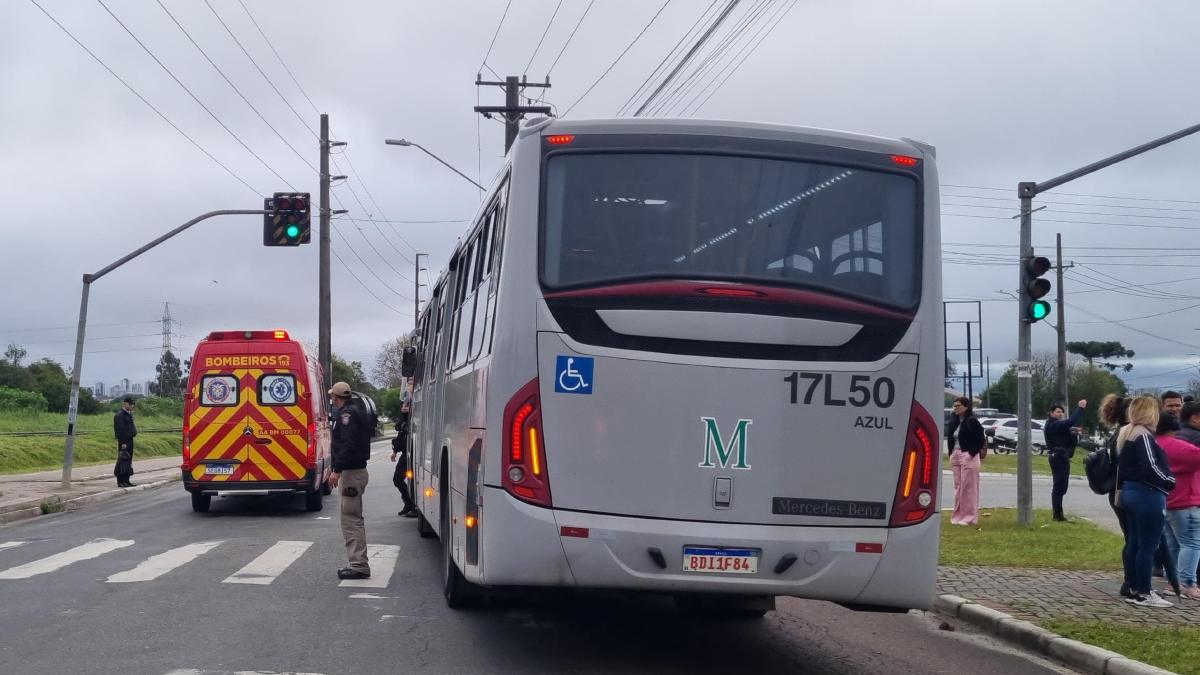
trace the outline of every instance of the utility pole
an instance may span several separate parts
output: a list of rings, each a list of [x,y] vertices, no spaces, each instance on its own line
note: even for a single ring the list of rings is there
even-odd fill
[[[422,284],[420,282],[420,273],[423,269],[420,265],[420,258],[423,256],[428,257],[428,254],[422,253],[416,253],[414,257],[415,272],[414,277],[414,330],[416,330],[419,321],[420,307],[420,288]]]
[[[1057,329],[1057,372],[1059,393],[1062,404],[1067,407],[1068,396],[1066,352],[1065,343],[1065,308],[1063,283],[1064,275],[1064,266],[1062,256],[1062,250],[1061,233],[1056,233],[1056,270],[1058,318]]]
[[[523,118],[526,113],[539,113],[548,115],[551,111],[550,106],[521,106],[519,99],[520,91],[527,87],[546,88],[551,87],[548,75],[543,83],[530,83],[522,77],[512,76],[507,76],[504,82],[494,81],[483,81],[481,72],[474,83],[478,86],[497,86],[502,88],[506,95],[506,106],[475,106],[474,110],[489,118],[494,114],[502,114],[505,124],[505,150],[508,151],[515,140],[519,129],[519,120]]]
[[[1023,526],[1032,526],[1032,463],[1030,437],[1031,407],[1031,324],[1027,317],[1027,309],[1031,299],[1025,284],[1026,265],[1033,256],[1031,243],[1032,233],[1032,199],[1042,193],[1099,170],[1200,131],[1200,123],[1069,172],[1041,183],[1026,181],[1019,182],[1017,192],[1020,205],[1020,257],[1019,280],[1020,299],[1018,310],[1018,362],[1017,366],[1018,386],[1018,523]]]
[[[330,193],[329,152],[331,147],[344,146],[345,142],[330,141],[328,115],[323,113],[320,116],[320,201],[319,222],[320,226],[319,245],[319,265],[318,356],[324,375],[322,396],[332,387],[331,334],[330,244],[331,211],[329,203]]]

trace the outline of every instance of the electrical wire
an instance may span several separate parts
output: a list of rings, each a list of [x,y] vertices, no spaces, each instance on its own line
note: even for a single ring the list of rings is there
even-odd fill
[[[1090,198],[1135,201],[1157,202],[1168,203],[1179,203],[1196,205],[1200,205],[1200,201],[1194,200],[1184,200],[1156,198],[1087,194],[1062,192],[1054,191],[1055,195]],[[1012,188],[1004,188],[984,186],[977,186],[943,183],[942,187],[948,187],[964,189],[970,189],[990,191],[1013,192]]]
[[[633,117],[640,116],[647,108],[684,68],[724,21],[738,4],[741,0],[730,0],[726,6],[705,31],[697,40],[674,68],[659,84],[634,112]]]
[[[693,35],[697,29],[720,0],[712,0],[710,4],[684,35],[680,38],[672,48],[663,58],[655,68],[626,100],[618,110],[615,116],[620,116],[626,112],[643,92],[648,90],[650,83],[665,69],[666,65]]]
[[[556,17],[563,4],[563,0],[559,0],[541,36],[522,73],[527,75],[529,68],[536,57],[542,46],[548,33],[551,28]]]
[[[311,106],[314,112],[319,113],[319,110],[280,55],[270,40],[254,18],[250,11],[242,0],[238,0],[243,10],[260,35],[266,43],[290,77],[293,82]]]
[[[202,153],[235,179],[257,196],[264,194],[252,186],[243,178],[223,163],[178,126],[86,46],[60,22],[35,0],[30,0],[37,8],[82,49],[156,114]]]
[[[488,48],[480,64],[479,70],[481,71],[487,64],[487,59],[489,58],[498,36],[513,0],[509,0],[503,12]]]
[[[382,299],[371,290],[354,272],[342,259],[335,249],[331,245],[330,250],[334,257],[371,297],[398,315],[404,315],[404,313],[389,304]]]
[[[579,19],[548,70],[545,76],[549,77],[574,37],[579,28],[590,11],[596,0],[590,0],[585,10]],[[544,99],[545,92],[542,93]]]
[[[587,89],[580,97],[565,110],[562,116],[565,118],[575,106],[588,96],[593,89],[604,79],[629,51],[642,37],[653,24],[672,1],[673,0],[665,0],[658,10],[644,27],[607,68]]]

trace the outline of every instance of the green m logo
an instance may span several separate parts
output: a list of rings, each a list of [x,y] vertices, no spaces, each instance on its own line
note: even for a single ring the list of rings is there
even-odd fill
[[[736,427],[726,444],[723,440],[715,418],[702,417],[705,427],[704,459],[698,466],[702,468],[715,468],[712,455],[715,448],[718,462],[721,468],[728,468],[730,460],[736,450],[736,461],[732,468],[737,469],[751,469],[747,461],[747,428],[753,421],[749,419],[739,419]]]

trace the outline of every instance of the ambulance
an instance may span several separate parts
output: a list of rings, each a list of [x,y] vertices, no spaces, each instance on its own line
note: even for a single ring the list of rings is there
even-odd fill
[[[307,511],[321,511],[324,497],[332,492],[328,482],[332,467],[328,405],[319,361],[284,330],[214,331],[199,342],[193,358],[185,398],[181,464],[183,485],[190,494],[194,512],[208,512],[214,494],[246,494],[303,493]]]

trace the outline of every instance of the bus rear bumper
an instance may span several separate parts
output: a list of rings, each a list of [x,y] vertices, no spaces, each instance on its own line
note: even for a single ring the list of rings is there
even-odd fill
[[[777,526],[667,520],[551,510],[526,505],[495,489],[488,507],[510,511],[505,518],[496,518],[484,526],[484,532],[503,521],[523,523],[519,546],[488,546],[489,534],[484,534],[481,582],[490,585],[571,585],[582,588],[608,588],[683,593],[722,593],[756,595],[784,595],[863,605],[926,609],[932,604],[936,570],[938,517],[904,529]],[[758,549],[757,572],[750,574],[684,571],[684,547]],[[491,532],[502,537],[516,536],[516,532]]]

